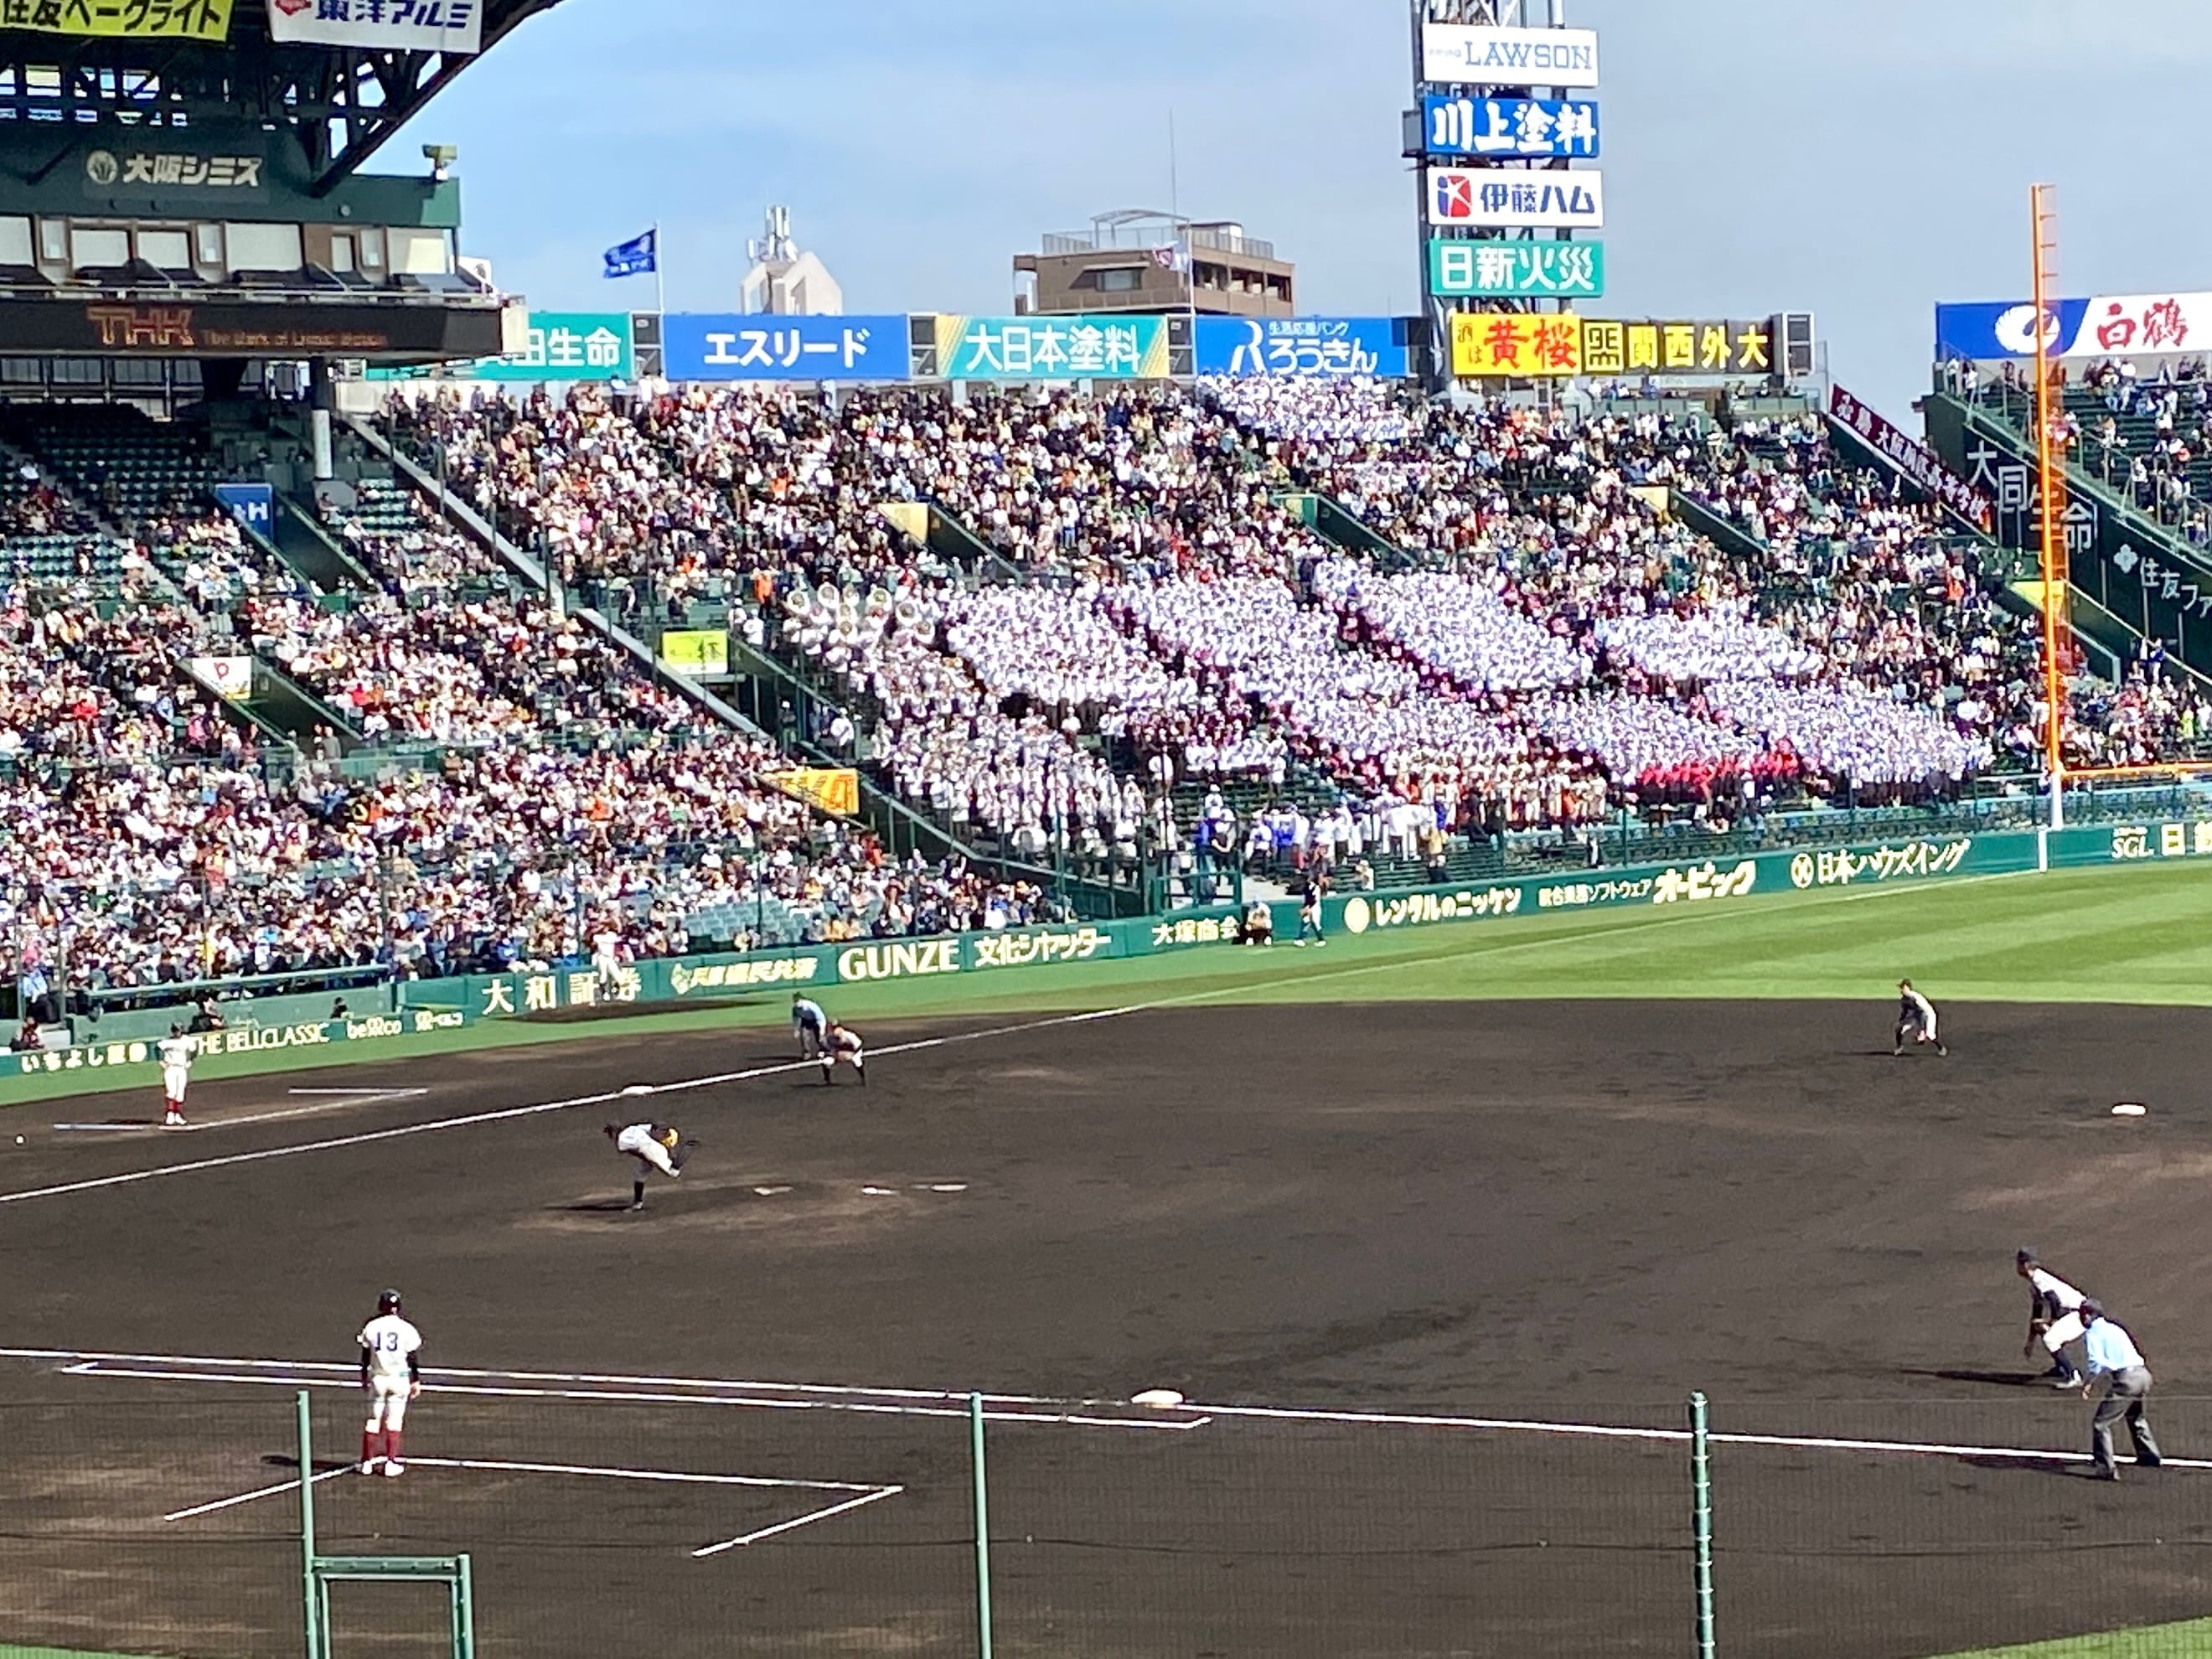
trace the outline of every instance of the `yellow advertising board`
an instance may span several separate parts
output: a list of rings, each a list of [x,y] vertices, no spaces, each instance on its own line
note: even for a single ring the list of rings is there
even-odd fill
[[[1450,360],[1455,378],[1533,378],[1571,375],[1771,375],[1774,371],[1771,319],[1601,319],[1561,313],[1458,313],[1450,317]]]
[[[139,40],[188,40],[220,44],[227,39],[234,0],[15,0],[0,6],[0,27],[70,36]]]
[[[860,804],[858,771],[848,768],[802,768],[767,775],[767,781],[780,791],[836,816],[851,817],[858,813]]]
[[[725,676],[729,673],[729,638],[726,629],[705,629],[698,630],[670,630],[660,635],[658,657],[661,665],[673,672],[693,678]]]
[[[1544,314],[1517,313],[1457,313],[1450,318],[1450,350],[1452,370],[1455,378],[1571,376],[1582,373],[1582,319],[1571,313]]]

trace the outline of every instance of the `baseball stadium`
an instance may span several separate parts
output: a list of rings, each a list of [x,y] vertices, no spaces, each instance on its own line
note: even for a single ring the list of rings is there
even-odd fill
[[[1338,315],[1302,303],[1296,264],[1237,222],[1117,209],[1016,255],[1006,311],[859,311],[773,206],[730,310],[687,309],[658,222],[594,227],[582,283],[537,297],[544,253],[465,233],[456,145],[415,142],[606,0],[25,0],[0,7],[0,1659],[601,1659],[602,1655],[1042,1659],[2191,1659],[2212,1653],[2212,1282],[2192,1259],[2212,1138],[2212,293],[2069,294],[2053,186],[2006,185],[2013,299],[1942,303],[1911,387],[1844,386],[1802,295],[1690,315],[1639,307],[1633,167],[1618,167],[1609,272],[1604,164],[1638,143],[1648,33],[1601,1],[1407,0],[1361,22],[1392,54],[1376,155],[1412,185],[1413,306]],[[750,75],[745,27],[693,0],[639,0],[697,27],[718,74]],[[951,305],[921,256],[889,305]]]

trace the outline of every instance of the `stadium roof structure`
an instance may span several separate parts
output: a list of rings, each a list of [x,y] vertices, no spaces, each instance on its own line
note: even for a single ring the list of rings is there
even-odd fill
[[[160,125],[245,120],[296,126],[311,156],[313,194],[324,193],[365,163],[388,138],[481,55],[275,43],[270,37],[268,0],[234,0],[228,39],[221,42],[80,35],[0,27],[0,120],[76,123],[112,120]],[[560,0],[482,0],[482,51]]]

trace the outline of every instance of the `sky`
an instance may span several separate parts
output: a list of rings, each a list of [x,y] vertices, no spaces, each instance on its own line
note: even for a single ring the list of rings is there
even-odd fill
[[[466,252],[491,258],[499,283],[545,309],[649,308],[652,279],[603,280],[600,250],[659,222],[670,310],[731,310],[766,206],[787,205],[795,236],[838,276],[850,312],[1010,312],[1012,255],[1111,208],[1141,205],[1238,222],[1297,263],[1300,311],[1311,314],[1409,313],[1419,284],[1415,185],[1400,153],[1400,112],[1411,105],[1411,33],[1404,0],[1121,0],[1108,8],[994,0],[562,0],[475,63],[370,166],[410,171],[424,142],[459,146]],[[2057,185],[2062,287],[2069,295],[2212,288],[2206,156],[2212,155],[2212,4],[2179,0],[1565,0],[1568,23],[1600,30],[1608,295],[1583,309],[1614,317],[1814,313],[1832,374],[1904,425],[1927,382],[1936,301],[2022,298],[2029,289],[2028,185]]]

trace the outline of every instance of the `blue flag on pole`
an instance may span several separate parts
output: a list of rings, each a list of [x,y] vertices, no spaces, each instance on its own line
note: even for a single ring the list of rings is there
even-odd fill
[[[657,272],[657,228],[605,251],[604,277],[616,278]]]

